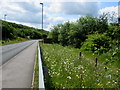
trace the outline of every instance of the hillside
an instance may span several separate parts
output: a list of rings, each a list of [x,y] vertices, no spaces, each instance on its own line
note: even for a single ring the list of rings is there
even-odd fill
[[[30,36],[31,39],[40,39],[46,37],[47,37],[47,36],[49,32],[44,30],[38,29],[31,27],[30,27],[23,25],[10,22],[5,21],[1,20],[0,19],[0,23],[2,21],[2,40],[14,40],[18,38],[27,38],[27,36]]]

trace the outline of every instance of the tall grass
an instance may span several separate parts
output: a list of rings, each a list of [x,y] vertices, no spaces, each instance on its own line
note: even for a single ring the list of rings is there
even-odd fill
[[[111,68],[106,66],[101,63],[98,63],[97,67],[95,67],[95,61],[88,58],[83,57],[83,54],[82,57],[79,56],[80,50],[75,48],[68,47],[64,47],[60,45],[56,44],[41,44],[42,49],[44,57],[46,66],[48,66],[49,70],[49,88],[119,88],[119,71],[120,69],[116,68]]]

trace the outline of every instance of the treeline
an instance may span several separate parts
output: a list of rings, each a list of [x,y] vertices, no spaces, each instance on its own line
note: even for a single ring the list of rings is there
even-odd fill
[[[63,24],[60,24],[56,26],[54,26],[49,35],[49,38],[52,38],[54,43],[59,43],[64,46],[69,46],[67,45],[77,48],[79,48],[84,51],[88,51],[93,53],[94,54],[100,55],[108,52],[108,54],[111,54],[107,57],[114,58],[115,56],[115,59],[120,60],[119,58],[120,54],[120,50],[119,46],[120,42],[120,27],[118,23],[114,23],[108,24],[108,19],[106,15],[103,15],[99,17],[95,17],[91,16],[88,15],[80,18],[75,22],[69,22],[69,21]]]
[[[38,29],[32,28],[34,27],[29,27],[24,25],[13,23],[1,20],[2,24],[2,40],[13,40],[19,38],[27,38],[28,36],[32,39],[40,39],[46,37],[47,37],[47,36],[49,32],[44,30]]]

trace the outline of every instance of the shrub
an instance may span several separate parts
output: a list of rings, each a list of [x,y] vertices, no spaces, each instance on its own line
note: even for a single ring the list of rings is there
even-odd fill
[[[106,34],[96,34],[92,35],[88,35],[88,40],[87,38],[82,47],[84,50],[91,51],[96,54],[102,54],[109,51],[111,49],[111,45],[112,43],[110,38],[106,36],[104,35]]]

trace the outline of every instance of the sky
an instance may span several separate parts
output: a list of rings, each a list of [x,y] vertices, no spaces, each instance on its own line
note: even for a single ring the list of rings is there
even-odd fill
[[[73,22],[75,21],[82,16],[88,15],[88,14],[96,17],[104,13],[110,13],[110,15],[113,15],[114,12],[116,14],[113,16],[117,17],[118,15],[118,4],[119,0],[90,0],[60,0],[23,0],[3,0],[1,1],[0,2],[0,19],[5,20],[4,17],[5,13],[7,15],[6,18],[7,21],[25,25],[32,27],[41,29],[42,19],[42,7],[40,4],[42,1],[43,5],[43,17],[44,25],[43,25],[45,30],[50,31],[53,26],[59,24],[64,23],[67,21]]]

